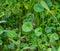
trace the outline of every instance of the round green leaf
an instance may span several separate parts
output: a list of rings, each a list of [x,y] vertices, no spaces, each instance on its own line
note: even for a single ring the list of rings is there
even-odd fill
[[[51,27],[46,27],[45,30],[46,34],[47,33],[53,32],[52,31]]]
[[[22,25],[22,29],[24,32],[28,32],[32,31],[33,27],[31,22],[26,22]]]
[[[13,30],[9,30],[8,32],[7,30],[7,35],[9,38],[13,38],[17,36],[16,32]]]
[[[38,28],[36,28],[35,31],[36,36],[40,36],[42,33],[42,28],[40,27]]]
[[[44,9],[40,3],[38,3],[34,5],[34,11],[39,12],[45,11],[44,10]]]
[[[54,33],[50,35],[50,42],[54,42],[54,41],[59,39],[59,37],[57,33]]]

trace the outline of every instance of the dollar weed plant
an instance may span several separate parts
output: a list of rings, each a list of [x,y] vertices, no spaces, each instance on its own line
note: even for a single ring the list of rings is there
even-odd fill
[[[0,0],[0,51],[60,51],[60,0]]]

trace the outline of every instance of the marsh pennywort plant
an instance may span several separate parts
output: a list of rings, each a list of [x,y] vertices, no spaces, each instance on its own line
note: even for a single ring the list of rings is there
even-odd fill
[[[32,51],[60,51],[60,0],[0,0],[0,51],[29,51],[27,50]]]

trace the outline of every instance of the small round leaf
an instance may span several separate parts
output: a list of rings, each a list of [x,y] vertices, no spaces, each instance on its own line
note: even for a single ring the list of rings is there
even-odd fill
[[[34,5],[34,11],[39,12],[45,11],[44,10],[44,9],[40,3],[38,3]]]
[[[25,32],[30,32],[33,28],[32,23],[30,22],[25,22],[22,26],[22,30]]]
[[[38,28],[36,28],[35,31],[36,36],[40,36],[42,33],[42,28],[40,27]]]

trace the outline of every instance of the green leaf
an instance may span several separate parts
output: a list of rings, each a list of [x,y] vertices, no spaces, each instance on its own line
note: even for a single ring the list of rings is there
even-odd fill
[[[47,4],[44,0],[41,0],[40,3],[51,15],[52,13],[52,15],[57,22],[59,23],[59,22],[56,17],[50,10],[50,9]]]
[[[1,46],[3,42],[1,41],[3,40],[0,40],[0,44]]]
[[[0,18],[4,16],[4,12],[1,12],[0,14]]]
[[[7,35],[9,38],[13,38],[17,36],[17,33],[13,30],[9,30],[8,32],[7,30]]]
[[[57,51],[55,47],[53,45],[52,47],[52,51]]]
[[[60,31],[60,25],[58,28],[57,26],[57,31]]]
[[[33,23],[34,17],[34,15],[30,13],[28,13],[27,16],[27,18],[22,21],[24,22],[22,23],[29,22]]]
[[[58,51],[60,51],[60,47],[59,46]]]
[[[50,10],[48,6],[45,1],[41,0],[40,3],[44,8],[50,12]]]
[[[42,28],[40,27],[38,28],[36,28],[35,31],[36,36],[40,36],[42,33]]]
[[[1,35],[4,31],[3,32],[3,28],[4,27],[0,26],[0,33]]]
[[[3,20],[1,21],[0,22],[1,23],[5,23],[7,21]]]
[[[52,33],[54,34],[50,34],[50,42],[54,42],[54,41],[59,39],[59,37],[57,33]]]
[[[25,22],[22,26],[22,30],[25,32],[29,32],[33,30],[33,27],[31,22]]]
[[[48,48],[47,51],[52,51],[52,48]]]
[[[46,27],[45,30],[46,33],[51,33],[52,31],[51,27]]]
[[[48,6],[52,6],[52,4],[51,0],[45,0],[48,5]]]
[[[38,3],[34,5],[34,11],[39,12],[45,11],[44,10],[44,9],[40,3]]]

